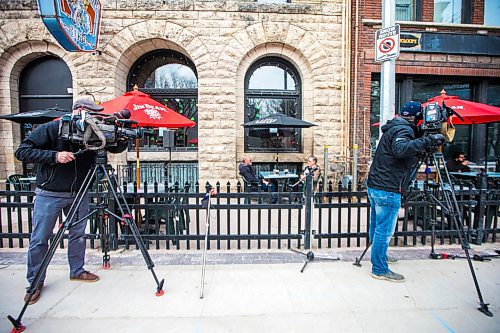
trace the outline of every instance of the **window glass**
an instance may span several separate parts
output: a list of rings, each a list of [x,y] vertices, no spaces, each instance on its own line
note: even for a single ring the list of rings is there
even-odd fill
[[[275,114],[283,114],[292,117],[301,118],[300,95],[300,82],[298,73],[292,65],[283,59],[275,57],[267,57],[259,60],[250,67],[246,75],[245,84],[245,114],[244,121],[248,122]],[[269,129],[261,128],[245,129],[245,151],[275,152],[280,151],[296,152],[301,150],[301,130],[292,128]]]
[[[411,21],[415,20],[414,13],[414,0],[396,0],[396,20],[399,21]]]
[[[462,0],[434,0],[434,22],[447,23],[462,23],[461,17],[462,11]]]
[[[296,90],[295,81],[290,74],[283,69],[275,66],[262,66],[254,71],[250,78],[249,85],[249,89],[268,89],[291,90]]]
[[[197,88],[197,79],[192,69],[182,64],[168,64],[157,68],[156,68],[146,80],[144,87],[146,88],[169,89],[192,89]]]
[[[488,26],[500,26],[500,0],[485,0],[484,15],[484,24]]]
[[[500,123],[489,123],[488,126],[488,137],[487,148],[488,160],[493,160],[496,158],[500,158]],[[489,83],[487,91],[487,104],[495,106],[500,107],[500,83],[493,84]]]
[[[372,79],[371,86],[371,99],[370,122],[370,153],[373,157],[375,152],[377,142],[379,135],[379,126],[375,125],[380,122],[380,79]]]

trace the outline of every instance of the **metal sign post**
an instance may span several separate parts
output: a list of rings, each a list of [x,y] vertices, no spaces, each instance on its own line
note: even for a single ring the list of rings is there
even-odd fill
[[[395,24],[395,0],[382,0],[382,23],[383,29],[376,32],[376,47],[377,61],[382,61],[381,69],[380,110],[379,139],[382,135],[382,127],[388,120],[393,118],[395,114],[395,59],[399,54],[399,26]],[[379,60],[378,53],[382,54]]]

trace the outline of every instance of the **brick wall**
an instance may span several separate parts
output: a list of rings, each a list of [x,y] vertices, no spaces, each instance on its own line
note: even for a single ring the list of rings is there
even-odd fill
[[[372,73],[380,73],[380,64],[374,62],[375,54],[374,47],[376,30],[381,28],[381,21],[373,22],[373,20],[381,20],[381,1],[359,1],[359,12],[360,21],[359,28],[358,79],[357,92],[358,102],[357,133],[361,159],[360,164],[367,161],[368,154],[370,125],[369,121],[371,82]],[[396,64],[396,73],[401,74],[430,75],[480,77],[489,77],[496,78],[500,77],[500,57],[462,55],[401,52]],[[398,22],[401,26],[401,31],[425,31],[448,32],[475,34],[484,29],[480,26],[484,20],[484,0],[472,0],[472,23],[477,25],[442,25],[431,23],[427,26],[402,22]],[[434,0],[422,0],[422,22],[433,22]],[[500,28],[488,30],[488,35],[500,35]],[[353,3],[352,12],[353,22],[355,18],[355,7]],[[354,46],[354,28],[353,30],[352,42]]]

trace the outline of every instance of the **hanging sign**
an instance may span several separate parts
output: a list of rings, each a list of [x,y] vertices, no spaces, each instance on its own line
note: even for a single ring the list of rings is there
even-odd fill
[[[376,51],[375,49],[376,56],[375,61],[380,62],[396,58],[399,56],[400,44],[400,26],[398,25],[393,26],[382,29],[376,31]]]
[[[38,0],[38,6],[42,20],[47,28],[64,49],[68,51],[79,51],[89,52],[97,50],[101,15],[101,4],[100,0]]]

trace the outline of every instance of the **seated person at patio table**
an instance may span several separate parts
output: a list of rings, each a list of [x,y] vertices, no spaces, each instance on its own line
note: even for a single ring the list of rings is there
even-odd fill
[[[300,189],[301,185],[305,184],[306,178],[308,174],[312,174],[313,180],[313,190],[316,190],[318,185],[319,179],[321,175],[321,170],[319,166],[317,164],[317,158],[314,156],[310,156],[307,161],[307,164],[300,176],[300,178],[298,182],[294,184],[293,188],[293,192],[300,191]]]
[[[240,174],[244,180],[250,187],[250,192],[258,192],[259,188],[259,184],[262,191],[268,191],[269,189],[273,190],[272,185],[269,180],[265,179],[262,180],[262,185],[259,178],[257,177],[255,169],[252,164],[252,159],[249,157],[244,157],[238,168]]]
[[[469,166],[468,167],[468,162],[469,161],[465,160],[465,156],[464,152],[459,152],[454,154],[453,159],[447,162],[446,166],[449,172],[470,172],[471,170]]]

